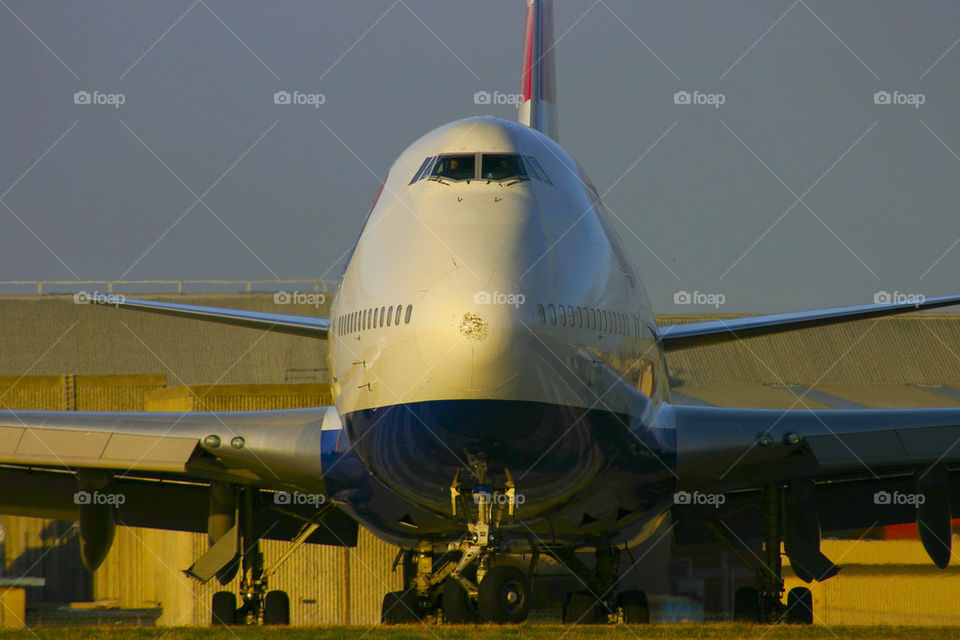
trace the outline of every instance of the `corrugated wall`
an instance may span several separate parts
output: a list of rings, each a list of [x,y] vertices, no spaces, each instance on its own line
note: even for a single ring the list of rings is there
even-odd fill
[[[28,589],[28,601],[31,605],[41,602],[64,602],[88,600],[94,596],[93,579],[80,562],[78,537],[74,523],[44,519],[0,516],[0,524],[3,528],[3,543],[4,575],[46,577],[46,586]],[[22,410],[61,410],[75,408],[90,410],[143,410],[145,394],[164,386],[165,378],[161,375],[139,376],[50,376],[0,377],[0,406],[5,409]]]
[[[105,305],[75,304],[71,295],[0,295],[0,354],[0,375],[56,375],[71,373],[83,375],[164,374],[172,384],[280,384],[290,382],[328,382],[325,342],[316,338],[285,335],[254,329],[113,308]],[[330,305],[276,304],[273,293],[220,294],[144,295],[153,299],[182,303],[326,317]]]
[[[141,411],[145,409],[146,398],[152,393],[164,387],[166,383],[166,377],[162,375],[95,375],[77,375],[72,377],[75,383],[76,401],[75,411],[118,411],[117,407],[126,407],[126,411]],[[69,376],[64,384],[69,389],[70,381]]]
[[[842,558],[842,571],[837,577],[823,582],[803,583],[789,569],[785,569],[785,585],[787,589],[804,585],[812,591],[815,623],[827,625],[959,625],[960,617],[956,604],[960,594],[960,568],[953,566],[940,570],[932,564],[919,541],[824,540],[820,549],[830,558]],[[953,544],[960,542],[960,538],[954,536]]]
[[[197,385],[165,388],[154,391],[145,398],[145,409],[151,411],[225,411],[300,408],[331,405],[333,402],[331,386],[325,383],[303,383],[279,385]]]
[[[673,385],[740,384],[800,384],[960,384],[960,363],[956,355],[960,350],[960,315],[953,313],[934,313],[924,312],[897,317],[862,321],[675,352],[667,356]],[[714,320],[732,316],[710,315],[674,316],[657,316],[660,323]]]
[[[93,578],[93,599],[113,601],[123,608],[162,607],[161,625],[201,625],[209,623],[211,598],[216,591],[225,589],[236,593],[239,588],[239,577],[225,587],[214,580],[204,586],[181,572],[207,549],[207,535],[121,527],[109,556]],[[286,590],[291,600],[291,623],[297,625],[336,624],[372,624],[379,621],[381,600],[386,592],[401,588],[401,573],[390,570],[397,548],[380,541],[361,528],[356,549],[304,545],[286,563],[271,581],[270,588]],[[283,541],[263,541],[261,545],[266,567],[270,567],[291,544]]]
[[[47,408],[66,409],[65,388],[65,376],[0,376],[0,409],[21,409],[25,410]]]
[[[75,523],[43,519],[2,516],[4,575],[46,577],[46,587],[27,590],[30,606],[43,602],[104,601],[125,608],[163,607],[159,625],[207,625],[212,594],[219,589],[238,590],[239,578],[225,588],[214,582],[203,585],[181,573],[208,548],[206,534],[119,527],[109,557],[93,576],[82,567]],[[284,385],[205,385],[165,388],[163,375],[130,376],[36,376],[0,378],[0,403],[4,408],[61,410],[72,406],[82,410],[124,411],[141,410],[253,410],[327,405],[332,402],[329,385],[316,383]],[[361,529],[357,548],[351,549],[305,545],[289,559],[271,583],[271,588],[286,590],[291,599],[291,621],[295,624],[355,623],[366,624],[378,622],[383,593],[401,588],[401,574],[390,570],[397,550]],[[286,541],[266,541],[261,544],[267,568],[290,546]]]

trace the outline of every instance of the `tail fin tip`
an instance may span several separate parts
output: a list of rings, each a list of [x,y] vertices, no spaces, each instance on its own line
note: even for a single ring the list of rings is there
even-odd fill
[[[519,122],[538,130],[556,140],[558,133],[558,125],[556,111],[556,73],[554,55],[553,9],[552,0],[526,0],[527,9],[524,38],[523,69],[521,84],[522,101],[519,107]]]

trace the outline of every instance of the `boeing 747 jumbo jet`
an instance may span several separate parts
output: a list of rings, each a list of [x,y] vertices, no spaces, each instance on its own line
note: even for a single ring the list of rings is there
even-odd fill
[[[658,327],[639,275],[626,258],[597,191],[582,169],[558,143],[551,7],[545,0],[527,0],[519,123],[482,115],[451,122],[416,139],[393,163],[339,281],[328,319],[117,298],[104,307],[152,312],[326,339],[335,400],[333,406],[278,411],[195,413],[0,412],[0,512],[77,520],[84,562],[93,571],[105,558],[118,525],[208,532],[212,547],[186,571],[197,579],[227,582],[242,570],[241,596],[221,590],[212,601],[214,623],[288,623],[290,602],[284,592],[267,590],[272,568],[265,568],[256,542],[263,537],[348,546],[355,544],[358,524],[401,548],[412,571],[406,588],[383,598],[382,621],[390,624],[437,616],[448,622],[522,622],[528,615],[538,556],[551,556],[578,576],[585,588],[566,596],[564,622],[649,621],[647,598],[641,590],[617,590],[616,555],[646,539],[670,514],[679,544],[718,538],[763,542],[756,557],[757,585],[736,592],[737,620],[812,622],[811,591],[797,587],[784,597],[782,553],[805,582],[831,578],[839,569],[819,551],[821,531],[915,521],[930,559],[942,569],[950,561],[951,516],[960,501],[955,466],[960,460],[960,408],[881,410],[762,410],[685,406],[671,402],[665,352],[960,303],[960,296],[930,298],[917,304],[875,304]],[[877,490],[924,494],[924,500],[894,507],[873,502]],[[597,565],[588,568],[574,552],[595,551]],[[74,503],[78,491],[94,497]]]

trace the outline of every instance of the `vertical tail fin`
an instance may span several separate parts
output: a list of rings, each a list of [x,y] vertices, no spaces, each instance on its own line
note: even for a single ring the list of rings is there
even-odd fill
[[[527,8],[524,42],[522,85],[523,100],[519,107],[519,122],[536,129],[557,140],[558,126],[556,111],[556,72],[554,58],[554,41],[552,0],[526,0]]]

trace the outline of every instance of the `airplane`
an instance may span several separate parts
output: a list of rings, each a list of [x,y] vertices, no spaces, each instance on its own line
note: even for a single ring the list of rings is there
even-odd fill
[[[784,596],[783,554],[804,581],[829,579],[840,569],[820,552],[820,532],[915,520],[930,559],[942,569],[950,561],[951,513],[957,512],[960,408],[826,410],[719,408],[671,403],[666,352],[959,304],[955,296],[658,326],[638,272],[627,258],[595,186],[559,143],[552,10],[549,0],[527,0],[519,121],[477,115],[446,124],[418,138],[393,162],[345,264],[327,319],[107,296],[102,307],[158,313],[326,340],[335,401],[332,406],[274,411],[138,413],[0,411],[0,513],[79,520],[82,558],[91,571],[107,556],[117,525],[208,532],[211,546],[187,571],[190,576],[225,584],[241,571],[241,596],[222,590],[212,598],[213,623],[289,623],[289,596],[267,587],[278,566],[265,568],[258,544],[261,537],[350,546],[360,525],[399,548],[412,573],[403,590],[386,594],[381,607],[384,624],[422,621],[519,623],[527,618],[538,559],[549,556],[571,571],[584,587],[565,596],[563,618],[566,623],[649,622],[647,594],[620,587],[614,561],[672,517],[678,542],[722,539],[755,565],[758,584],[737,591],[733,608],[737,621],[812,623],[811,591],[799,586]],[[924,495],[920,504],[892,507],[871,498],[883,490]],[[576,554],[585,550],[596,556],[591,568]]]

